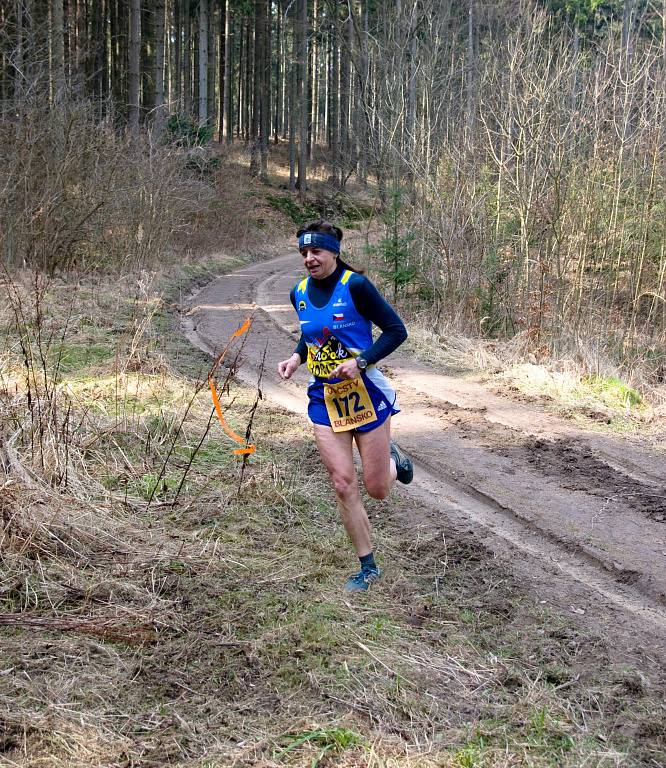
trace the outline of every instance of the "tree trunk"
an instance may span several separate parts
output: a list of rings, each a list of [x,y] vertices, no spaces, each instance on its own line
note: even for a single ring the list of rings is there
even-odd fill
[[[165,0],[155,0],[155,22],[154,26],[155,38],[155,67],[154,71],[155,87],[155,119],[154,124],[155,132],[159,137],[163,132],[166,120],[165,109],[164,76],[164,60],[165,4]]]
[[[282,108],[281,113],[281,126],[280,128],[283,139],[288,137],[289,133],[289,103],[291,83],[291,51],[288,44],[288,20],[286,12],[284,8],[284,1],[282,0],[282,44],[281,49],[282,71],[282,79],[280,87],[282,96],[281,99]]]
[[[241,16],[238,23],[239,51],[238,57],[237,96],[236,129],[236,135],[240,138],[242,131],[242,114],[245,101],[243,82],[244,60],[246,53],[244,26],[244,20]]]
[[[278,0],[277,6],[276,25],[275,58],[275,98],[274,121],[273,131],[274,135],[274,142],[277,146],[279,139],[283,103],[282,61],[282,49],[283,45],[282,38],[282,1]]]
[[[216,79],[217,71],[216,62],[217,52],[216,15],[215,2],[212,0],[209,5],[208,40],[207,81],[207,109],[208,121],[213,131],[217,123],[216,90]]]
[[[179,112],[183,110],[182,96],[182,0],[173,0],[173,61],[171,71],[171,89],[170,97],[173,101],[175,105],[175,111]]]
[[[105,4],[104,0],[99,0],[92,6],[92,35],[93,43],[90,57],[91,67],[91,77],[92,95],[99,106],[104,95],[104,81],[105,43],[106,39],[104,23],[105,17]]]
[[[110,34],[111,60],[110,64],[111,92],[115,108],[123,119],[126,118],[125,109],[125,101],[123,97],[123,82],[125,73],[124,58],[127,48],[126,42],[127,38],[125,29],[121,23],[120,14],[119,0],[111,0],[110,7]]]
[[[417,21],[417,6],[415,2],[410,13],[407,46],[407,70],[408,74],[407,91],[406,119],[405,128],[405,147],[404,156],[406,164],[406,183],[410,190],[412,204],[415,204],[415,173],[414,169],[416,140],[417,74],[417,37],[416,33]]]
[[[318,120],[318,102],[319,98],[317,72],[320,46],[317,35],[314,35],[312,41],[308,58],[308,62],[311,74],[308,100],[309,106],[309,117],[308,121],[309,127],[308,143],[309,149],[309,158],[311,158],[311,152],[313,140],[317,142]],[[318,19],[319,11],[318,0],[313,0],[313,23],[315,28],[320,28],[321,24]]]
[[[262,107],[261,100],[263,93],[261,80],[263,75],[263,61],[264,25],[265,21],[263,8],[265,0],[255,0],[254,5],[254,57],[253,100],[251,134],[250,138],[251,144],[250,172],[252,176],[259,176],[260,132],[260,112]]]
[[[298,184],[300,201],[304,202],[306,198],[307,182],[308,136],[308,57],[307,34],[307,0],[297,0],[298,6],[297,36],[298,88],[297,98],[298,102],[299,128]]]
[[[128,89],[129,123],[130,132],[134,135],[138,135],[139,127],[139,93],[140,71],[141,29],[141,21],[140,0],[130,0],[129,17],[130,34],[129,45],[129,66]]]
[[[345,27],[345,34],[344,45],[340,47],[343,52],[341,63],[340,78],[340,138],[341,160],[341,178],[342,186],[346,182],[347,168],[350,162],[351,149],[349,132],[350,126],[351,67],[353,44],[353,24],[351,13],[348,11]]]
[[[226,3],[225,26],[225,52],[226,72],[224,86],[224,90],[225,94],[224,99],[226,144],[231,144],[233,140],[233,93],[232,82],[233,70],[234,34],[235,24],[232,15],[232,9],[229,0],[222,0]]]
[[[289,75],[287,116],[289,139],[289,162],[290,172],[289,189],[294,192],[296,188],[296,124],[297,92],[297,78],[298,74],[297,57],[297,22],[296,13],[292,13],[292,45],[291,54],[289,62]]]
[[[339,56],[339,15],[336,4],[334,4],[331,31],[331,48],[332,64],[331,68],[330,129],[332,162],[331,173],[333,185],[339,188],[341,175],[340,168],[339,127],[339,79],[340,75]]]
[[[268,145],[270,129],[270,114],[271,110],[270,99],[271,59],[271,28],[272,24],[271,3],[267,0],[261,0],[263,21],[262,64],[260,106],[260,157],[261,161],[260,178],[262,182],[268,183],[267,161],[268,157]]]
[[[83,98],[87,93],[87,87],[88,82],[87,77],[90,57],[86,55],[85,47],[90,38],[87,27],[87,10],[85,0],[77,0],[76,9],[76,57],[75,61],[76,69],[75,92],[79,98]]]
[[[100,98],[105,102],[103,106],[103,114],[106,114],[106,103],[112,92],[111,65],[112,50],[110,33],[111,25],[110,21],[111,7],[114,0],[105,0],[104,5],[104,10],[102,16],[102,22],[101,35],[103,40],[102,59],[102,72],[101,77],[102,81]]]
[[[142,3],[141,14],[141,93],[142,117],[143,121],[152,120],[154,116],[155,102],[155,39],[154,32],[155,26],[154,11],[152,5],[149,9],[146,3]]]
[[[208,0],[199,0],[199,14],[198,19],[199,23],[198,68],[198,82],[199,88],[198,111],[198,119],[200,125],[205,125],[208,121],[207,102],[208,104],[208,31],[209,15]]]
[[[184,50],[183,55],[183,87],[184,95],[183,100],[185,113],[189,116],[193,114],[193,108],[192,97],[193,89],[192,66],[192,31],[191,0],[184,0],[182,8],[184,32],[183,43]]]
[[[13,98],[18,101],[22,98],[24,87],[24,83],[23,38],[24,34],[23,27],[23,0],[15,0],[15,24],[16,25],[14,55]],[[8,7],[2,9],[2,14],[9,13]],[[5,62],[2,63],[3,75],[6,70]]]
[[[465,143],[468,147],[471,143],[473,132],[475,95],[475,71],[474,18],[474,4],[475,0],[468,0],[467,58],[466,75],[467,104],[466,105],[465,136]]]
[[[220,0],[220,7],[218,31],[219,69],[218,77],[219,81],[219,100],[218,133],[220,142],[224,141],[226,130],[225,112],[228,86],[227,81],[226,62],[228,53],[227,50],[227,35],[228,31],[227,22],[227,0]]]
[[[245,70],[244,87],[243,110],[243,136],[246,143],[250,142],[251,124],[252,86],[252,68],[254,51],[253,30],[252,20],[247,17],[245,29]]]
[[[51,99],[52,103],[58,103],[64,98],[65,92],[65,70],[64,47],[64,31],[63,27],[64,21],[63,4],[63,0],[51,0],[50,5],[51,28],[50,32],[51,42]]]
[[[370,100],[370,75],[368,43],[369,35],[368,0],[361,0],[361,38],[360,42],[361,54],[361,63],[359,81],[359,90],[360,110],[358,110],[359,118],[359,139],[358,168],[357,173],[359,180],[362,184],[367,185],[368,171],[369,140],[371,119]]]

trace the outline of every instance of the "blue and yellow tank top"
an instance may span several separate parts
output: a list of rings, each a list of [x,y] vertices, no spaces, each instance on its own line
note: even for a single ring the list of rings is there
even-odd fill
[[[295,292],[296,308],[303,336],[308,348],[307,367],[315,377],[327,378],[340,362],[355,356],[373,344],[371,322],[360,315],[354,304],[348,283],[354,272],[345,269],[333,291],[329,302],[321,308],[315,307],[309,302],[307,289],[310,277],[304,278],[297,286]]]

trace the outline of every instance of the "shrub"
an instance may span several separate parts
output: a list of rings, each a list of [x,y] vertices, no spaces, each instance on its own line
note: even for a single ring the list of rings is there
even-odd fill
[[[171,115],[168,120],[166,128],[167,136],[171,142],[179,146],[193,147],[194,146],[203,146],[211,141],[213,136],[213,131],[210,125],[206,124],[199,124],[192,116],[181,113]]]
[[[153,147],[146,138],[130,141],[115,131],[110,120],[101,121],[93,104],[82,102],[63,102],[55,107],[39,100],[18,110],[14,122],[4,124],[0,131],[0,259],[7,265],[36,267],[50,274],[74,267],[85,269],[149,264],[162,257],[172,232],[184,226],[193,213],[202,207],[204,190],[183,175],[181,151],[173,146]]]

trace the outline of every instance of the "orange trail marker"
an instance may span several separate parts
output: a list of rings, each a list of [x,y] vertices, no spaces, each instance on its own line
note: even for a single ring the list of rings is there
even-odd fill
[[[232,335],[229,341],[212,367],[208,375],[208,380],[211,391],[213,403],[217,414],[218,420],[224,432],[232,439],[244,447],[234,450],[234,454],[239,455],[247,455],[256,452],[256,446],[252,444],[248,444],[246,440],[240,436],[228,426],[224,418],[214,380],[214,375],[218,367],[222,363],[231,343],[234,338],[238,338],[248,331],[252,323],[252,318],[248,317],[244,322]]]

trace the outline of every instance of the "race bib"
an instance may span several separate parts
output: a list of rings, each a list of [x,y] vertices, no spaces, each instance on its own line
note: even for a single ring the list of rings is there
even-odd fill
[[[324,398],[331,426],[334,432],[341,432],[357,428],[362,425],[374,422],[377,418],[371,398],[361,376],[350,380],[346,380],[333,384],[324,384]]]
[[[318,347],[308,347],[307,367],[314,376],[322,378],[328,378],[336,367],[341,363],[352,358],[353,356],[336,336],[330,335],[324,343]]]

